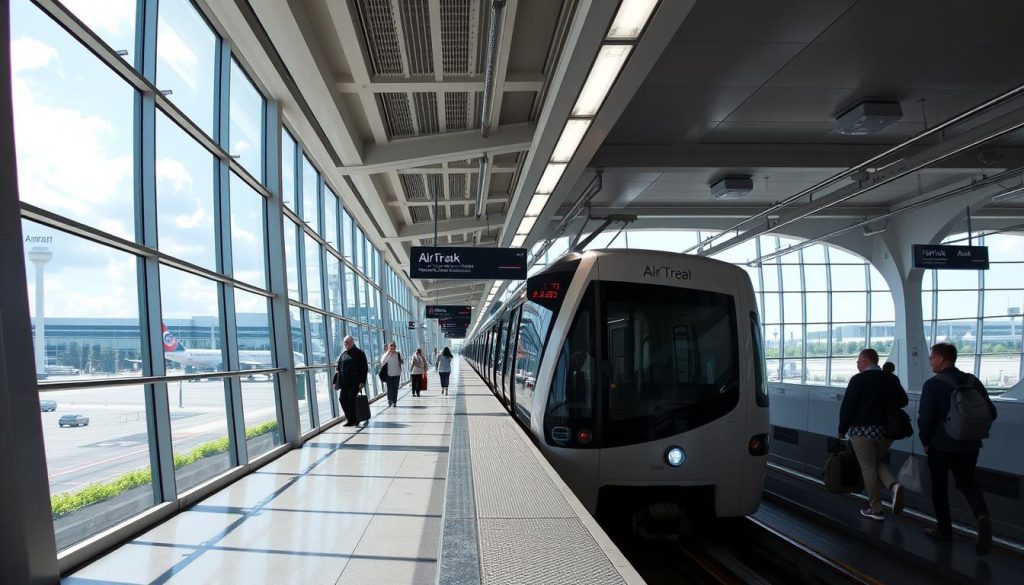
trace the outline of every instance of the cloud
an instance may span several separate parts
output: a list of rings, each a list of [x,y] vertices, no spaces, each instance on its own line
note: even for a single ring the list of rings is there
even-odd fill
[[[63,0],[64,5],[87,25],[95,31],[100,33],[104,32],[116,34],[134,29],[136,16],[135,12],[137,0]]]
[[[193,182],[193,178],[186,167],[182,162],[175,159],[158,159],[156,163],[157,182],[168,182],[176,193],[186,192],[191,190]]]
[[[22,72],[46,68],[50,63],[59,58],[59,52],[53,47],[31,37],[23,36],[11,42],[11,58],[12,68],[15,75]]]

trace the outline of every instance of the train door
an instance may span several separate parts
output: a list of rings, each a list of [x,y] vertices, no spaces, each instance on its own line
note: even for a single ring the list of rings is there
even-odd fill
[[[500,373],[502,369],[505,345],[507,341],[506,320],[500,320],[496,326],[496,340],[494,356],[494,366],[492,369],[490,378],[492,391],[497,395],[501,395],[498,389],[498,384],[500,380]]]
[[[510,312],[504,360],[504,366],[502,370],[500,395],[507,405],[511,405],[510,398],[510,389],[515,356],[516,338],[519,316],[521,308],[517,307]]]

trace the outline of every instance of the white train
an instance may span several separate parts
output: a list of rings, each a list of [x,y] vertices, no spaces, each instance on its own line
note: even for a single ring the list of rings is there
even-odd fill
[[[625,508],[637,512],[689,508],[720,517],[741,516],[755,512],[761,499],[769,441],[768,397],[757,306],[748,274],[734,265],[701,257],[645,250],[605,250],[566,255],[527,281],[526,285],[482,323],[468,341],[463,353],[592,514],[600,518],[618,518]]]

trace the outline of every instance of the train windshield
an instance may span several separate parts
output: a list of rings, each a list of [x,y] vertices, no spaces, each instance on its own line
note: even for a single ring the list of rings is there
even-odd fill
[[[732,295],[690,289],[633,283],[605,282],[600,286],[604,328],[603,343],[607,366],[605,383],[606,393],[602,442],[605,447],[650,441],[696,428],[724,415],[736,406],[739,394],[739,364],[735,305]]]

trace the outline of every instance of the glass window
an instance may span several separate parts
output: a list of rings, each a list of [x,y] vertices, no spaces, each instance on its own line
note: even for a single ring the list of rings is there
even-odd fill
[[[67,379],[81,376],[94,377],[98,375],[116,377],[141,375],[141,338],[138,312],[137,257],[24,219],[21,225],[26,242],[24,248],[30,317],[32,321],[38,375],[52,379]]]
[[[972,291],[941,291],[937,293],[937,315],[938,319],[962,318],[975,318],[978,313],[978,293],[976,289]]]
[[[121,57],[130,64],[134,63],[135,55],[135,32],[137,4],[136,0],[121,0],[114,2],[98,2],[94,0],[62,0],[64,5],[116,52],[124,52]]]
[[[262,140],[264,99],[236,61],[232,59],[230,79],[230,143],[229,154],[237,157],[241,166],[245,168],[257,179],[263,181],[262,160]]]
[[[243,400],[244,419],[248,457],[250,461],[283,443],[283,435],[277,414],[277,402],[275,396],[278,380],[277,373],[265,376],[242,378],[241,389]]]
[[[831,273],[831,283],[833,291],[863,291],[867,290],[865,267],[862,261],[860,265],[850,265],[834,264],[830,267]]]
[[[608,362],[607,400],[604,447],[652,441],[696,428],[723,416],[736,406],[739,394],[739,358],[733,297],[722,294],[656,285],[611,282],[602,284],[602,295],[606,303],[606,338]],[[595,385],[593,381],[593,360],[585,346],[574,341],[567,351],[563,349],[552,387],[553,395],[559,390],[558,375],[565,373],[565,401],[579,403]],[[571,341],[577,333],[593,338],[583,321],[578,320],[569,335]]]
[[[282,143],[281,164],[282,186],[282,193],[284,205],[293,211],[297,210],[296,199],[296,187],[295,158],[297,146],[295,141],[287,130],[282,129]]]
[[[763,294],[763,302],[762,313],[764,316],[764,323],[781,323],[780,303],[779,294],[777,293],[767,293],[767,292]]]
[[[768,291],[772,292],[780,290],[778,267],[774,264],[766,264],[762,266],[762,275],[764,287],[763,291]]]
[[[157,87],[162,91],[171,91],[168,97],[207,134],[212,136],[214,123],[215,69],[217,50],[217,37],[204,20],[188,0],[162,0],[159,4],[157,47]]]
[[[892,296],[890,292],[887,291],[883,292],[871,292],[871,321],[895,321],[895,308]]]
[[[342,215],[342,248],[340,250],[349,261],[353,261],[353,222],[351,216],[343,209],[341,213]]]
[[[814,244],[805,248],[801,251],[803,262],[806,264],[826,264],[825,250],[825,246],[821,244]]]
[[[344,282],[345,308],[344,315],[349,318],[358,319],[358,305],[356,299],[356,277],[352,270],[346,265],[343,266],[345,284]]]
[[[769,407],[769,397],[767,385],[767,375],[763,352],[764,347],[763,332],[756,312],[750,312],[752,344],[754,361],[755,387],[755,399],[758,406],[765,407]]]
[[[302,157],[302,191],[303,205],[301,214],[303,221],[315,231],[319,233],[318,192],[319,175],[314,168],[312,164],[304,154]]]
[[[324,228],[323,237],[329,244],[339,250],[338,242],[337,210],[339,205],[337,197],[332,190],[325,186],[323,193],[324,195]]]
[[[311,359],[311,364],[327,364],[331,362],[328,353],[328,348],[326,336],[326,324],[324,316],[319,313],[310,311],[309,313],[311,345],[309,349],[309,355]]]
[[[804,378],[806,384],[821,385],[827,385],[827,379],[826,375],[827,363],[827,359],[806,359],[804,362],[805,377]]]
[[[333,373],[331,369],[320,369],[308,372],[313,377],[316,394],[316,400],[320,425],[322,426],[329,422],[335,417],[334,408],[334,404],[338,403],[339,393],[331,388]]]
[[[163,252],[211,270],[216,270],[216,219],[214,201],[214,167],[212,154],[194,140],[162,113],[158,113],[156,122],[157,186],[157,216],[159,249]]]
[[[134,190],[135,168],[133,138],[134,90],[27,0],[11,2],[11,53],[14,119],[20,200],[131,241],[135,240]],[[94,14],[107,10],[85,7],[93,2],[78,2],[72,7],[78,15],[87,10]],[[125,10],[117,8],[110,17],[115,22]]]
[[[230,209],[231,213],[231,233],[233,268],[234,278],[262,288],[267,288],[266,275],[266,235],[264,227],[265,199],[235,174],[231,173],[230,185],[231,199]]]
[[[296,372],[296,393],[298,404],[300,423],[300,432],[305,433],[313,429],[312,414],[309,397],[311,393],[310,386],[313,382],[310,378],[314,376],[315,370],[308,370],[304,369]]]
[[[1001,316],[1014,315],[1019,319],[1021,312],[1024,307],[1024,290],[986,290],[984,293],[984,316]]]
[[[1024,263],[1004,263],[992,262],[989,269],[984,274],[985,288],[990,290],[993,289],[1020,288],[1022,280],[1020,275],[1024,269]],[[970,287],[973,288],[977,287],[976,279]],[[939,271],[940,273],[945,272],[958,272],[956,271]],[[1020,236],[1021,241],[1024,242],[1024,236]],[[940,288],[944,288],[942,284],[940,278]]]
[[[289,308],[290,316],[291,344],[295,362],[297,366],[307,365],[306,357],[305,340],[303,328],[302,315],[302,310],[294,306]]]
[[[797,264],[785,264],[781,266],[782,278],[782,291],[799,291],[803,290],[803,283],[801,277],[801,267]],[[794,258],[798,258],[798,255],[792,254],[788,256]]]
[[[365,238],[362,231],[358,228],[355,228],[355,264],[357,268],[365,273],[364,258],[364,248]]]
[[[284,223],[284,237],[286,269],[288,285],[288,295],[290,299],[300,300],[299,280],[298,271],[299,262],[298,257],[298,249],[296,244],[299,230],[298,226],[285,216]]]
[[[804,265],[804,272],[806,291],[828,291],[827,268],[825,265]]]
[[[861,322],[866,321],[867,303],[866,293],[862,292],[854,293],[850,292],[832,293],[832,309],[833,321],[838,322]]]
[[[805,341],[806,355],[810,357],[823,357],[828,355],[828,346],[829,326],[825,323],[809,324],[806,327],[806,337]],[[825,381],[823,377],[821,382]]]
[[[804,301],[802,293],[783,293],[783,315],[785,323],[804,323],[803,309]],[[794,287],[794,290],[799,290],[799,287]]]
[[[172,440],[176,483],[179,494],[229,469],[232,465],[225,396],[227,379],[201,378],[169,383]],[[204,278],[162,265],[160,271],[162,319],[167,332],[164,337],[165,357],[170,364],[188,373],[214,372],[226,370],[218,306],[218,284]],[[177,348],[172,350],[171,342],[177,340]]]
[[[936,270],[939,290],[977,290],[979,287],[979,271],[971,270]],[[987,284],[991,287],[993,283],[987,282]]]
[[[806,323],[826,323],[829,321],[828,314],[828,293],[806,293],[805,298]]]
[[[323,308],[321,276],[321,245],[307,233],[303,232],[303,238],[305,243],[306,281],[306,302],[310,305],[319,308]]]

